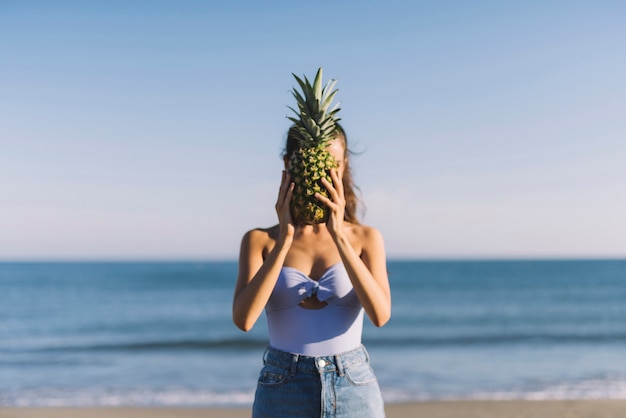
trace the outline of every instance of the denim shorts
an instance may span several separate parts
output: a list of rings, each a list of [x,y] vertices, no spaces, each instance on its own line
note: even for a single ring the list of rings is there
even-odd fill
[[[363,345],[356,349],[332,356],[312,357],[289,353],[271,348],[267,349],[264,356],[264,364],[259,377],[252,414],[252,418],[328,418],[332,417],[341,418],[385,418],[383,401],[377,380],[370,366],[369,355]]]

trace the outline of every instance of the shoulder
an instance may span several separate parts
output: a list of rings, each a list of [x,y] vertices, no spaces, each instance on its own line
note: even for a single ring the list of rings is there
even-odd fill
[[[278,225],[267,228],[257,228],[247,231],[242,238],[242,250],[245,249],[249,251],[260,251],[264,254],[268,252],[271,247],[273,247],[278,235]]]
[[[367,242],[373,240],[382,240],[382,235],[380,231],[374,227],[365,225],[348,223],[350,224],[347,225],[352,235],[360,241],[363,242]]]
[[[351,223],[347,225],[350,232],[351,239],[356,247],[360,248],[362,252],[374,251],[378,251],[384,246],[383,241],[383,237],[380,231],[374,227],[365,225]]]

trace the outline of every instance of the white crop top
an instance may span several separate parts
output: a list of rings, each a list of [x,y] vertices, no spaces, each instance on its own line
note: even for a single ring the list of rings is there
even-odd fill
[[[351,350],[360,346],[363,322],[363,309],[355,293],[343,263],[340,262],[329,267],[319,280],[313,280],[304,273],[292,267],[283,267],[271,296],[266,307],[270,340],[270,344],[273,348],[293,353],[312,356],[332,355]],[[320,309],[309,309],[301,307],[299,303],[311,295],[328,304]]]

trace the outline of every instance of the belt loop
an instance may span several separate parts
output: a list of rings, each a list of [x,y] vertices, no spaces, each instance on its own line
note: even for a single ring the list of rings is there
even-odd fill
[[[370,357],[368,352],[365,346],[363,345],[361,345],[362,350],[365,355],[367,364],[368,363],[370,363]]]
[[[342,377],[344,374],[343,361],[342,356],[337,354],[337,355],[334,356],[335,364],[337,368],[338,375]]]
[[[265,366],[267,359],[267,355],[270,349],[269,345],[265,350],[263,354],[263,363]]]
[[[290,372],[290,376],[295,376],[296,374],[297,368],[297,364],[299,359],[299,355],[297,354],[292,354],[291,359]]]

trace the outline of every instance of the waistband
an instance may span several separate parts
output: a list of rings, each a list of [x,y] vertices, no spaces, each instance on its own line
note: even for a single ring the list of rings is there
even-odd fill
[[[313,373],[336,372],[340,375],[343,375],[345,369],[358,364],[370,362],[369,355],[364,345],[360,346],[352,350],[328,356],[319,356],[315,357],[291,353],[268,347],[265,352],[263,358],[265,364],[280,368],[289,371],[290,375],[295,376],[296,372]]]

